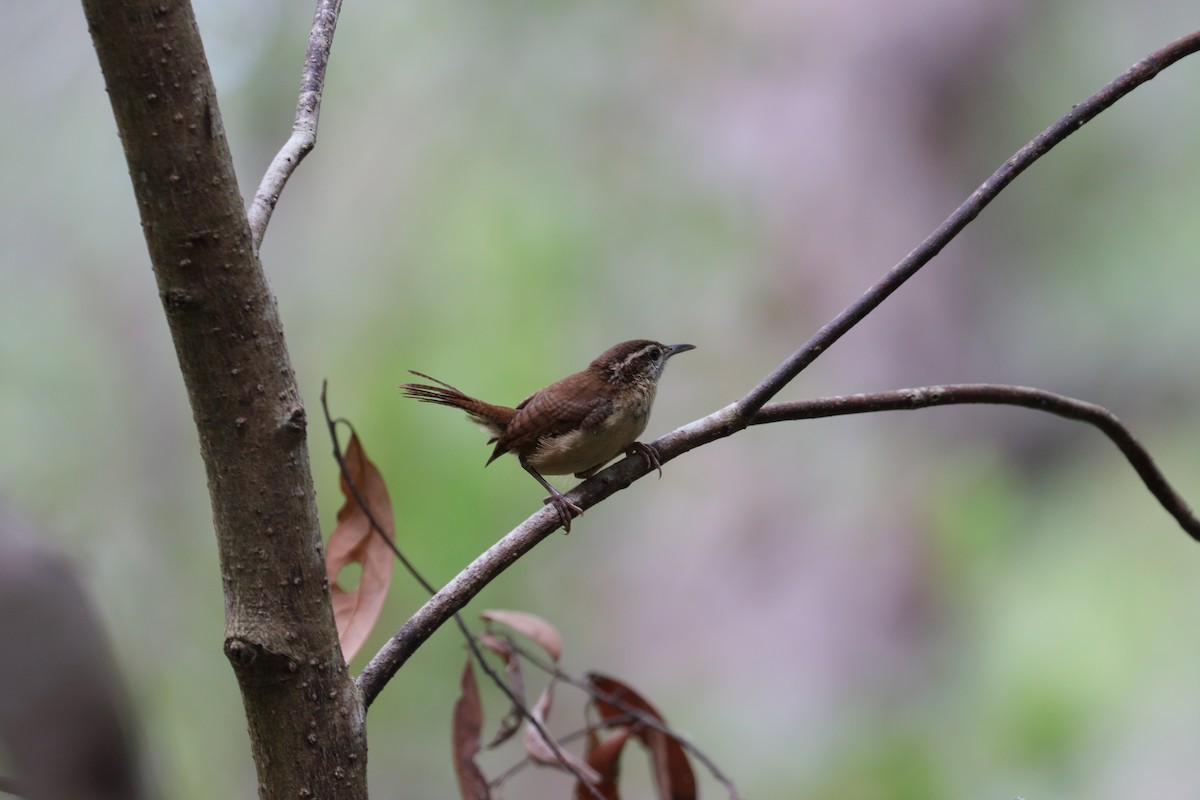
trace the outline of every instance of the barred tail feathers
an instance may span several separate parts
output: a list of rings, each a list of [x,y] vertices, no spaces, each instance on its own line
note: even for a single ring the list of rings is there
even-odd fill
[[[515,412],[512,408],[490,404],[472,397],[453,386],[423,373],[411,370],[412,374],[433,382],[438,385],[414,383],[405,383],[400,385],[403,396],[424,402],[456,408],[463,410],[473,422],[479,425],[492,437],[488,443],[494,442],[508,424]]]

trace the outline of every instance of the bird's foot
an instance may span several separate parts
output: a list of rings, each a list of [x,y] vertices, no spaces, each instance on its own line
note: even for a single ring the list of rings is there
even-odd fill
[[[650,469],[657,469],[660,479],[662,476],[662,466],[657,452],[652,446],[634,441],[626,451],[626,455],[632,455],[637,454],[642,456]]]
[[[552,494],[543,500],[543,504],[552,504],[555,508],[557,512],[565,534],[569,534],[571,519],[575,516],[583,515],[583,509],[579,506],[566,498],[563,494],[552,489]]]

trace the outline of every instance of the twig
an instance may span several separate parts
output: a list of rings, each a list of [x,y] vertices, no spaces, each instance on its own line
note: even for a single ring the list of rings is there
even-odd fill
[[[662,722],[629,705],[619,696],[596,689],[585,679],[581,679],[563,671],[555,664],[548,663],[514,641],[513,646],[521,656],[538,668],[555,678],[621,710],[628,718],[669,737],[674,740],[701,762],[714,778],[726,788],[731,800],[741,800],[741,796],[730,778],[719,769],[713,760],[688,739]]]
[[[343,0],[318,0],[303,69],[295,119],[291,135],[269,165],[255,194],[248,212],[248,220],[255,252],[260,247],[272,214],[287,181],[303,159],[315,147],[323,89],[331,46]]]
[[[1200,30],[1178,40],[1144,58],[1096,94],[1081,103],[1006,161],[929,237],[860,298],[831,321],[739,401],[670,432],[653,443],[662,464],[697,447],[731,435],[751,425],[772,421],[757,415],[771,397],[932,258],[1026,168],[1076,130],[1138,86],[1152,79],[1163,69],[1200,49]],[[533,514],[477,558],[431,597],[373,657],[357,680],[367,706],[423,642],[499,574],[560,526],[558,515],[548,505]],[[1199,524],[1184,502],[1172,491],[1146,453],[1110,413],[1100,409],[1112,419],[1105,422],[1080,416],[1071,417],[1094,423],[1118,444],[1152,491],[1193,538]],[[579,485],[566,495],[571,502],[587,510],[651,471],[642,457],[627,457]],[[875,409],[859,408],[836,413],[856,413]],[[1167,489],[1168,504],[1160,493],[1163,486]],[[1050,412],[1071,416],[1047,407]]]
[[[345,462],[341,449],[336,429],[338,423],[346,424],[353,431],[353,426],[343,418],[332,419],[327,402],[327,381],[323,381],[320,400],[333,449],[333,455],[341,476],[357,505],[364,513],[368,520],[371,530],[382,539],[415,581],[432,594],[436,589],[416,568],[399,549],[395,543],[384,531],[366,500],[354,481]]]
[[[531,755],[527,754],[494,778],[488,781],[490,789],[498,789],[509,780],[524,769],[538,764]],[[583,738],[590,729],[586,727],[558,736],[558,743],[565,744]]]
[[[523,702],[491,667],[475,639],[467,628],[460,615],[455,614],[454,618],[460,629],[474,658],[497,687],[499,687],[522,717],[535,729],[541,738],[551,750],[558,761],[580,784],[585,787],[595,800],[605,800],[598,790],[566,755],[562,749],[559,741],[552,737],[546,728],[528,709]]]
[[[918,409],[957,404],[994,404],[1027,407],[1095,426],[1117,446],[1151,493],[1193,539],[1200,541],[1200,521],[1183,498],[1169,483],[1149,453],[1111,411],[1092,403],[1028,387],[982,384],[935,386],[766,405],[751,421],[751,425],[880,411]]]
[[[563,671],[555,665],[547,663],[513,641],[513,648],[537,667],[558,680],[586,693],[591,697],[604,701],[624,712],[625,717],[607,721],[605,726],[610,727],[629,721],[635,722],[659,732],[673,739],[705,766],[715,780],[724,786],[731,800],[741,800],[741,796],[730,778],[723,773],[707,755],[683,735],[626,703],[621,697],[595,689],[586,681]],[[531,756],[525,756],[488,783],[491,788],[498,788],[522,769],[537,763]],[[558,743],[566,743],[585,736],[592,727],[590,726],[559,736]]]

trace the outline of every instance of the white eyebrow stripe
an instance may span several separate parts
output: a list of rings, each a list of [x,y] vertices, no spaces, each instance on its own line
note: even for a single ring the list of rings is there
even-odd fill
[[[633,361],[647,354],[649,350],[658,346],[656,345],[648,345],[626,356],[621,363],[619,369],[623,369],[629,365]]]

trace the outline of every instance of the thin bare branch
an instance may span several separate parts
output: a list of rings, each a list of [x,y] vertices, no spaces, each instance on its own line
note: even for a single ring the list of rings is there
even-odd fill
[[[690,752],[709,769],[713,776],[726,790],[731,800],[743,800],[734,784],[716,768],[714,764],[681,735],[661,725],[654,720],[639,713],[626,713],[619,721],[642,724],[669,736]],[[529,756],[525,756],[489,782],[489,788],[498,789],[520,772],[539,763]],[[559,744],[565,744],[585,737],[592,728],[586,727],[566,733],[558,738]],[[623,708],[620,698],[601,692],[594,694],[600,699]],[[609,722],[610,726],[618,722],[615,718]]]
[[[586,788],[595,800],[606,800],[562,748],[561,743],[553,737],[542,723],[526,706],[522,699],[518,697],[492,667],[487,660],[474,636],[472,636],[459,615],[455,613],[454,618],[464,636],[473,657],[493,682],[501,689],[514,708],[537,733],[550,749],[561,766]]]
[[[260,247],[271,217],[286,183],[301,161],[315,147],[323,89],[331,46],[343,0],[318,0],[303,69],[295,119],[291,135],[269,165],[256,192],[248,212],[248,219],[255,251]]]
[[[976,217],[1014,179],[1049,151],[1132,90],[1155,77],[1161,70],[1200,49],[1200,30],[1173,42],[1139,61],[1097,93],[1081,103],[1019,150],[1002,165],[928,237],[855,302],[822,328],[780,365],[738,403],[739,417],[747,420],[804,369],[932,259]]]
[[[1099,92],[1077,106],[1006,161],[939,228],[855,302],[836,317],[739,401],[674,430],[652,443],[662,464],[697,447],[734,434],[750,425],[775,421],[768,416],[777,412],[763,407],[780,389],[929,261],[992,201],[1017,176],[1064,139],[1136,87],[1155,77],[1161,70],[1200,49],[1199,30],[1176,41],[1141,60]],[[560,526],[558,514],[548,505],[532,515],[477,558],[430,598],[373,657],[357,680],[367,706],[421,644],[498,575]],[[1108,411],[1089,404],[1044,393],[1066,403],[1050,402],[1045,406],[1001,400],[963,400],[958,402],[1005,402],[1033,407],[1096,425],[1120,447],[1155,496],[1195,539],[1200,528],[1186,503],[1172,490],[1143,448]],[[638,456],[622,459],[565,495],[573,503],[586,510],[650,472],[645,459]],[[879,409],[860,408],[850,401],[843,411],[832,410],[817,417]],[[1099,408],[1100,415],[1089,418],[1080,408]],[[814,402],[847,402],[843,397]],[[950,403],[943,392],[938,404]]]
[[[510,642],[513,648],[522,657],[553,678],[621,710],[625,715],[621,722],[633,722],[662,733],[677,742],[708,770],[714,779],[725,788],[731,800],[741,800],[741,796],[732,780],[697,746],[682,734],[625,702],[623,698],[598,689],[590,684],[587,679],[578,677],[564,671],[556,665],[543,659],[515,642]],[[489,782],[489,786],[495,789],[501,786],[514,775],[527,767],[537,763],[532,757],[526,756]],[[590,726],[560,736],[557,742],[561,745],[586,736]],[[614,725],[615,721],[609,720],[608,726]]]
[[[673,739],[694,756],[728,792],[731,800],[741,800],[741,796],[732,780],[719,769],[715,762],[685,736],[626,702],[623,698],[598,689],[586,679],[577,677],[560,669],[557,665],[546,661],[517,643],[512,644],[520,655],[539,669],[551,676],[586,693],[591,697],[610,704],[622,711],[630,720],[657,731]]]
[[[489,789],[498,790],[509,780],[526,768],[538,765],[539,762],[535,761],[528,753],[501,773],[488,781]],[[558,744],[567,744],[585,737],[588,732],[589,728],[582,728],[567,733],[558,737]]]
[[[1200,521],[1186,502],[1170,484],[1145,448],[1111,411],[1092,403],[1028,387],[980,384],[934,386],[767,405],[751,419],[750,425],[890,410],[911,410],[956,404],[995,404],[1025,407],[1093,425],[1106,435],[1122,452],[1150,492],[1192,538],[1200,542]]]
[[[384,541],[397,559],[416,582],[431,594],[436,591],[434,587],[418,570],[386,533],[352,477],[343,455],[337,433],[337,423],[344,423],[354,431],[348,420],[341,418],[335,419],[331,417],[327,400],[328,382],[323,380],[320,400],[326,424],[332,443],[334,459],[339,468],[340,476],[347,486],[353,498],[366,517],[372,532]]]

